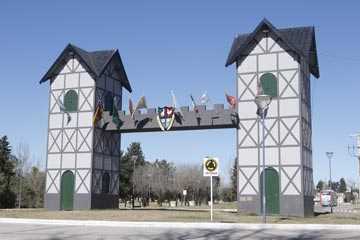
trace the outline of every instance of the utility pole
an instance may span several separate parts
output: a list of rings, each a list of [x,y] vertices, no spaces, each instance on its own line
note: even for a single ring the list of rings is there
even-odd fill
[[[360,199],[360,134],[358,131],[358,133],[350,135],[354,140],[352,140],[356,143],[348,146],[348,151],[350,155],[350,156],[355,157],[358,161],[358,173],[359,177],[358,188],[358,199]]]

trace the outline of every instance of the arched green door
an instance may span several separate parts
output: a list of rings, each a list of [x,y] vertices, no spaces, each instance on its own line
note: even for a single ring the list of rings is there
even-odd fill
[[[64,210],[73,210],[73,206],[74,186],[74,175],[71,171],[67,171],[63,173],[61,180],[61,209]]]
[[[277,171],[273,168],[270,167],[265,169],[265,181],[266,190],[265,188],[266,202],[266,212],[269,214],[279,214],[279,184],[279,177]],[[262,181],[263,173],[262,173],[259,180],[260,182],[261,200],[262,198]],[[261,206],[261,212],[263,212],[262,205]]]

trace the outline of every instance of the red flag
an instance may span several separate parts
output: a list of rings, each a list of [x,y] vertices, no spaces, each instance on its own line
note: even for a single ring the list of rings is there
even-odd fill
[[[129,109],[130,115],[132,115],[134,111],[133,107],[133,103],[131,99],[129,99]]]
[[[229,104],[232,108],[235,108],[236,106],[236,98],[235,96],[231,96],[225,93],[226,99]]]
[[[96,110],[94,115],[93,118],[93,125],[95,126],[98,121],[102,119],[103,107],[102,103],[100,100],[97,104]]]

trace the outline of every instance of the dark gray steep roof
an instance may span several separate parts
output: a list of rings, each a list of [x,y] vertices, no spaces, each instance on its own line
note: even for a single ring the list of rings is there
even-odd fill
[[[100,77],[110,62],[111,62],[113,59],[116,65],[116,69],[119,73],[121,77],[121,81],[123,86],[130,92],[132,91],[131,87],[129,82],[118,50],[117,49],[109,50],[95,51],[89,52],[82,49],[72,44],[68,44],[66,48],[62,52],[47,72],[40,81],[40,83],[45,82],[53,77],[58,74],[71,56],[71,54],[77,55],[81,59],[79,59],[86,69],[96,77]]]
[[[264,18],[252,33],[238,35],[234,40],[229,54],[227,59],[226,66],[228,66],[247,55],[255,46],[256,41],[256,37],[264,35],[263,30],[268,30],[270,35],[278,41],[281,46],[285,49],[290,50],[296,53],[301,56],[306,60],[309,65],[310,71],[315,77],[319,78],[319,69],[317,55],[314,27],[298,27],[277,29],[267,20]]]

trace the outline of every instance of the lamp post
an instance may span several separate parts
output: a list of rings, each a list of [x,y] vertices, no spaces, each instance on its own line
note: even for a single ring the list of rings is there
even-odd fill
[[[136,161],[138,158],[138,156],[137,155],[133,155],[132,154],[131,159],[133,162],[133,167],[132,182],[132,209],[134,209],[134,205],[135,189],[135,175],[134,177],[135,171],[135,165]]]
[[[329,161],[329,180],[330,190],[332,190],[332,180],[331,165],[331,161],[334,153],[332,152],[326,152],[326,155]],[[330,195],[331,197],[330,205],[331,209],[331,213],[333,213],[333,199],[332,195]]]
[[[263,170],[262,179],[262,199],[263,219],[263,223],[266,223],[266,197],[265,184],[266,180],[265,179],[265,120],[267,113],[268,108],[271,102],[271,96],[263,94],[260,94],[255,97],[255,102],[257,106],[257,115],[260,117],[262,125],[262,166]]]

